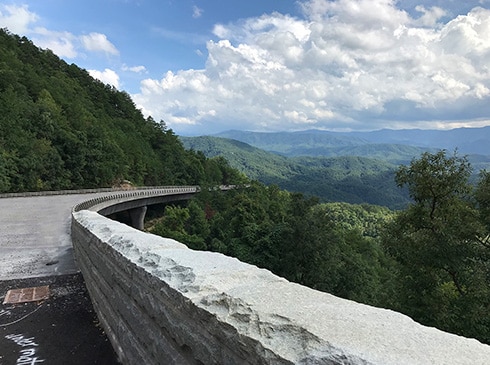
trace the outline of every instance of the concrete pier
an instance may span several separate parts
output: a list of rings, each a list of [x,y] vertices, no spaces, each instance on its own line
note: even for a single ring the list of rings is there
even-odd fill
[[[147,206],[144,206],[140,207],[131,209],[128,211],[130,216],[131,222],[131,226],[139,230],[144,230],[144,221],[147,210]]]

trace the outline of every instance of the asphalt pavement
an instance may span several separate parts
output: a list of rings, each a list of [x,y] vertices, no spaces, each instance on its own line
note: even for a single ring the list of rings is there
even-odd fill
[[[109,341],[98,321],[92,306],[81,274],[73,274],[37,278],[8,280],[0,282],[0,303],[3,303],[8,290],[49,285],[49,297],[43,301],[18,304],[0,304],[0,365],[27,365],[36,364],[85,365],[96,364],[107,365],[118,364],[117,358]]]
[[[0,198],[0,280],[56,275],[72,274],[78,272],[73,256],[71,237],[71,210],[76,204],[95,197],[113,194],[115,192],[106,192],[91,194],[77,194],[34,196],[7,198]]]
[[[65,365],[118,364],[116,356],[108,339],[100,325],[94,311],[82,277],[74,261],[70,231],[72,207],[78,203],[95,197],[112,193],[102,193],[0,198],[0,365],[21,365],[42,364]],[[47,298],[38,302],[32,302],[13,304],[3,304],[9,289],[49,286],[49,294]]]

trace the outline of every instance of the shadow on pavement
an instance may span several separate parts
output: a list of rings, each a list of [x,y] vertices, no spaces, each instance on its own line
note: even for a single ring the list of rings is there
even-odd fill
[[[21,364],[66,364],[81,365],[102,364],[107,365],[118,364],[117,358],[108,339],[100,326],[90,300],[81,274],[0,281],[0,365]],[[19,304],[2,304],[4,300],[8,290],[40,286],[49,285],[49,298],[38,303],[34,302]]]

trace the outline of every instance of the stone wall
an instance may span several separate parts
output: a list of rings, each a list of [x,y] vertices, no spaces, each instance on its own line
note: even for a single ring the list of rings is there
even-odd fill
[[[433,364],[490,364],[490,347],[475,340],[461,337],[423,326],[396,312],[372,307],[345,300],[289,282],[267,271],[217,253],[195,251],[178,242],[138,231],[120,223],[112,221],[94,212],[84,210],[73,213],[72,236],[77,262],[84,276],[91,297],[102,324],[124,364],[389,364],[397,365]]]

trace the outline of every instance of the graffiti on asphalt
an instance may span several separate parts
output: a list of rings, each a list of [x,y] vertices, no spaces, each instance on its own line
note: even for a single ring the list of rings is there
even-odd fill
[[[33,365],[44,362],[44,360],[37,357],[36,352],[39,346],[35,341],[34,337],[27,338],[21,334],[10,334],[5,336],[5,338],[12,341],[16,344],[21,347],[18,358],[17,357],[16,365]]]

